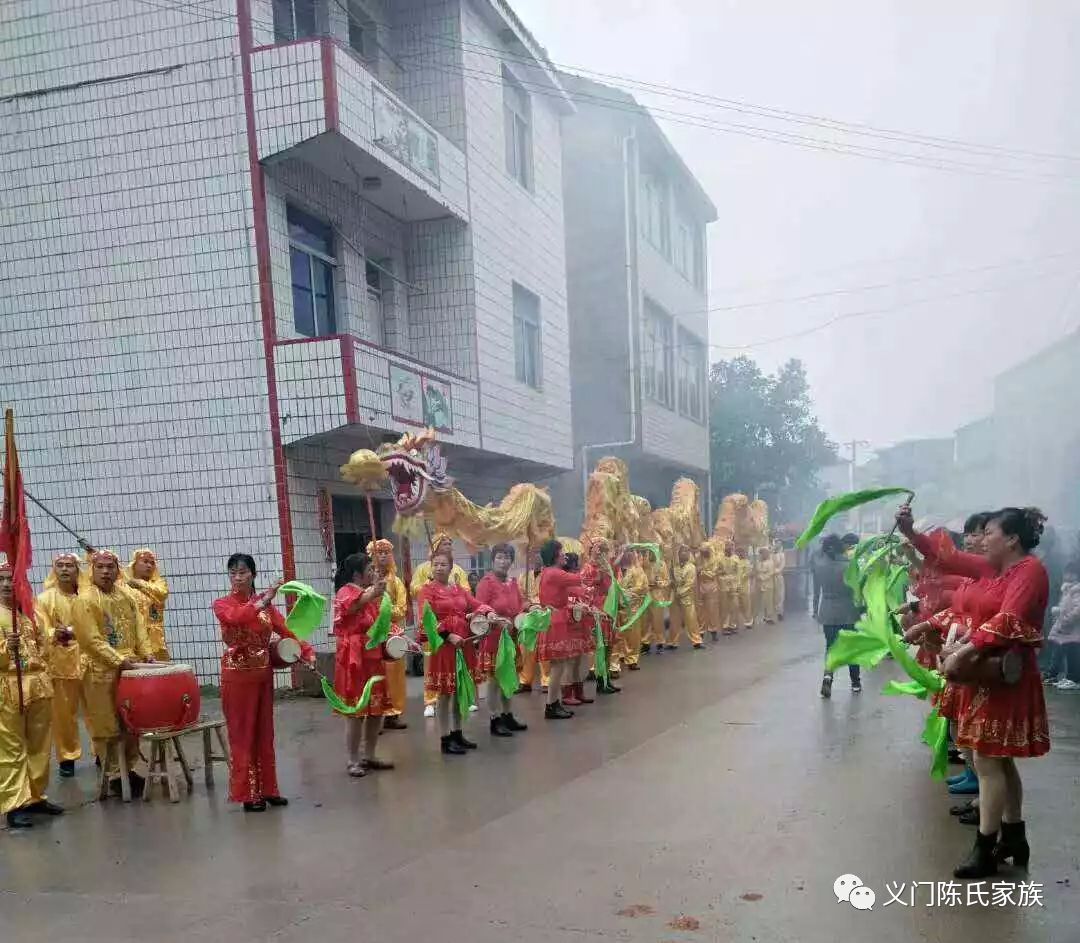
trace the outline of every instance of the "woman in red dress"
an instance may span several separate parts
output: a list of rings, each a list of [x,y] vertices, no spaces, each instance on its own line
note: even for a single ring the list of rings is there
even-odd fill
[[[345,715],[347,727],[347,773],[354,778],[364,777],[369,771],[393,769],[393,764],[376,758],[376,748],[384,716],[392,709],[384,674],[385,648],[381,645],[368,650],[368,632],[377,620],[386,584],[385,580],[375,580],[373,563],[365,553],[355,553],[343,559],[335,579],[336,591],[333,612],[333,633],[337,640],[334,680],[334,690],[347,704],[354,705],[359,701],[368,682],[372,677],[383,676],[383,680],[373,683],[368,707],[354,714]]]
[[[492,551],[492,569],[479,581],[476,592],[476,601],[491,608],[496,615],[513,623],[514,619],[528,608],[519,583],[508,576],[515,557],[514,548],[509,544],[497,544]],[[503,631],[514,632],[510,627],[497,626],[479,643],[478,664],[487,679],[487,700],[490,711],[490,732],[492,736],[505,738],[527,729],[527,725],[517,720],[513,715],[510,698],[504,695],[495,677],[496,659]]]
[[[980,788],[979,827],[972,853],[953,873],[958,878],[982,878],[996,874],[998,864],[1011,858],[1017,866],[1026,866],[1030,856],[1022,813],[1022,783],[1015,759],[1041,756],[1050,750],[1048,724],[1036,652],[1042,640],[1042,627],[1049,594],[1049,578],[1041,562],[1029,552],[1038,545],[1045,518],[1037,509],[1006,508],[991,515],[984,528],[984,562],[995,572],[957,591],[964,594],[964,614],[971,626],[965,641],[943,649],[946,676],[973,654],[999,655],[1009,652],[1021,657],[1021,675],[1016,683],[972,684],[958,708],[958,746],[972,749]],[[978,567],[972,560],[972,575]]]
[[[585,593],[579,574],[566,572],[562,567],[565,562],[562,546],[557,540],[549,540],[542,547],[540,553],[544,567],[540,575],[538,595],[540,605],[551,610],[551,621],[549,629],[538,637],[537,660],[550,663],[550,675],[545,712],[545,719],[568,719],[574,714],[564,707],[560,695],[572,694],[574,686],[571,673],[577,660],[583,657],[589,649],[587,645],[587,634],[573,618],[572,608],[575,597],[582,597]],[[573,703],[581,703],[574,697]]]
[[[283,581],[279,581],[260,595],[255,594],[256,565],[252,557],[245,554],[235,554],[228,559],[227,567],[232,593],[213,602],[213,611],[219,622],[225,647],[221,665],[221,699],[231,748],[230,801],[243,803],[246,812],[263,812],[268,805],[285,806],[288,801],[280,795],[276,775],[273,711],[273,672],[270,659],[271,634],[294,639],[279,610],[271,604]],[[301,643],[302,658],[314,662],[314,651],[305,643]]]
[[[479,682],[485,677],[478,663],[476,647],[468,625],[468,615],[491,612],[489,608],[480,604],[468,590],[449,582],[454,563],[451,551],[443,546],[431,555],[432,579],[421,588],[416,600],[418,611],[422,616],[425,604],[430,606],[438,622],[438,632],[444,643],[430,658],[425,690],[436,696],[436,710],[441,736],[441,749],[444,754],[459,755],[478,746],[465,738],[462,731],[462,717],[456,697],[456,653],[461,650],[472,679]]]

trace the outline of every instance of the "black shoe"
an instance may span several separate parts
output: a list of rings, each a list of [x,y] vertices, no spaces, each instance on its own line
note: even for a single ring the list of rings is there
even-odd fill
[[[65,760],[59,762],[59,776],[62,778],[70,778],[74,777],[76,773],[74,760]]]
[[[704,647],[703,643],[695,643],[693,646],[694,649],[703,649]]]
[[[954,877],[958,879],[982,879],[997,874],[997,867],[994,852],[998,837],[997,832],[987,835],[977,831],[974,846],[965,861],[954,870]]]
[[[950,747],[948,753],[948,762],[956,764],[964,764],[965,760],[959,750],[954,747]]]
[[[597,696],[602,696],[614,693],[610,686],[597,679],[595,689]]]
[[[457,730],[452,732],[450,736],[461,746],[467,749],[472,750],[477,749],[477,743],[467,740],[461,730]]]
[[[957,817],[957,820],[960,824],[965,825],[978,826],[980,819],[978,807],[971,807],[961,812]]]
[[[95,756],[95,766],[99,769],[100,769],[102,764],[101,759],[99,756]]]
[[[467,753],[466,748],[460,745],[452,735],[441,736],[441,751],[443,754],[460,755]]]
[[[678,646],[673,644],[665,644],[664,648],[667,651],[673,651],[677,650]]]
[[[574,716],[574,712],[567,709],[563,706],[561,702],[557,701],[556,702],[545,705],[545,719],[567,719]]]
[[[831,690],[833,681],[832,677],[827,675],[823,678],[820,690],[820,696],[825,699],[829,699],[831,696]]]
[[[32,828],[34,824],[29,813],[24,809],[18,809],[7,812],[6,819],[9,829],[27,829]]]
[[[274,807],[286,807],[289,803],[289,799],[279,796],[265,796],[264,800],[267,805]]]
[[[519,732],[528,730],[528,725],[517,720],[511,712],[501,714],[501,719],[505,727],[512,732]]]
[[[853,694],[857,694],[861,693],[862,689],[861,681],[857,681],[852,683],[851,690]]]
[[[642,644],[639,649],[639,655],[649,655],[651,652],[651,645],[647,644]]]
[[[490,734],[495,737],[506,738],[514,736],[512,732],[506,725],[501,715],[490,719]]]
[[[627,666],[629,671],[639,671],[641,666],[637,663],[632,663]]]
[[[144,777],[134,772],[129,772],[129,780],[132,798],[139,798],[143,796],[146,786],[146,781]]]
[[[65,810],[60,806],[44,799],[29,806],[25,807],[25,811],[31,814],[39,815],[58,816],[63,815]]]
[[[959,816],[967,812],[977,808],[970,800],[966,803],[952,806],[949,810],[950,814],[954,816]]]
[[[243,807],[245,812],[264,812],[267,808],[267,803],[262,800],[254,802],[244,802]]]
[[[393,716],[389,716],[384,719],[383,730],[404,730],[408,728],[408,724],[401,719],[400,715],[395,715]]]
[[[1016,867],[1027,868],[1030,857],[1030,848],[1026,840],[1025,822],[1009,823],[1002,822],[1001,837],[994,850],[995,860],[1000,864],[1007,863],[1008,858],[1012,858]]]
[[[516,693],[521,694],[530,693],[534,690],[532,684],[526,684],[522,683],[519,686]]]

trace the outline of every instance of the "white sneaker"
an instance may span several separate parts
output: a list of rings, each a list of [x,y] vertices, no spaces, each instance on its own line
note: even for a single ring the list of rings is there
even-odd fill
[[[1080,684],[1068,678],[1062,678],[1055,686],[1058,690],[1071,691],[1080,689]]]
[[[469,709],[469,713],[473,713],[478,711],[478,707],[476,704],[472,704]]]
[[[434,718],[436,713],[434,704],[430,704],[425,706],[424,713],[424,718]]]

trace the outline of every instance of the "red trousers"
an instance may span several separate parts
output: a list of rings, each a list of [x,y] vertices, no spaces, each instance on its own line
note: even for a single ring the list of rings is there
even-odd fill
[[[222,708],[228,731],[231,759],[229,799],[234,802],[258,802],[267,796],[279,796],[274,745],[273,698],[273,678],[272,669],[223,670],[221,686]]]

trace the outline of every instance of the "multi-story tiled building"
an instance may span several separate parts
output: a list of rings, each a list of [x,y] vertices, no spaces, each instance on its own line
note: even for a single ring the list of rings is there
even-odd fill
[[[706,225],[718,217],[714,205],[646,109],[627,93],[583,78],[563,75],[563,81],[579,110],[563,124],[563,154],[575,470],[556,485],[560,525],[572,533],[581,520],[582,494],[588,471],[603,454],[617,454],[629,463],[632,489],[658,507],[669,503],[672,483],[680,476],[691,476],[701,484],[703,508],[707,506],[709,456],[707,375],[708,329]]]
[[[166,627],[174,654],[212,678],[220,645],[208,606],[225,587],[224,560],[237,549],[255,555],[262,580],[284,573],[327,588],[335,556],[354,549],[368,529],[364,499],[339,480],[338,468],[351,451],[410,428],[436,424],[461,490],[480,503],[500,495],[510,482],[547,477],[572,466],[560,120],[574,108],[542,51],[502,0],[13,0],[5,5],[0,40],[0,188],[0,401],[15,408],[27,489],[77,532],[125,554],[144,544],[157,548],[174,591]],[[53,552],[73,547],[71,537],[34,506],[35,577],[40,580]],[[383,530],[391,510],[377,501]]]

